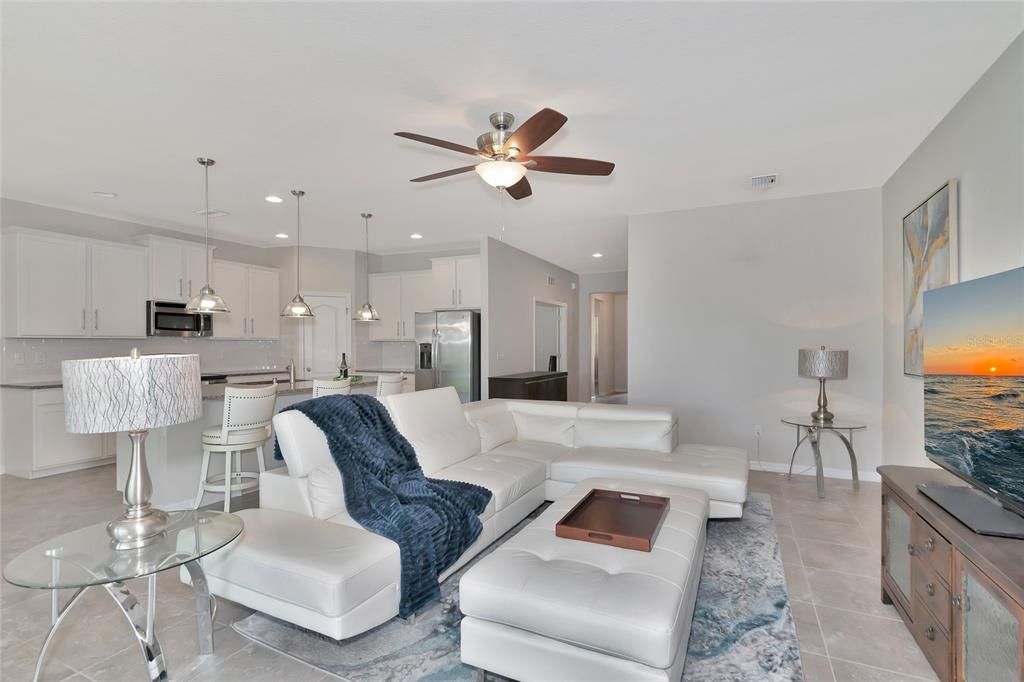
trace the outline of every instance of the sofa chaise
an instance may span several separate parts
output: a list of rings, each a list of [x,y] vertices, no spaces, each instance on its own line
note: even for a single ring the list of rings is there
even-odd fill
[[[480,516],[484,528],[480,536],[440,578],[446,579],[547,500],[555,500],[581,482],[596,476],[625,481],[652,481],[706,492],[710,517],[741,517],[747,484],[747,457],[743,450],[694,445],[677,445],[677,425],[673,410],[557,402],[489,400],[463,406],[451,387],[389,396],[382,399],[397,427],[415,448],[420,465],[428,476],[476,483],[490,489],[493,498]],[[346,512],[341,477],[329,451],[325,435],[299,411],[287,411],[274,416],[274,426],[286,466],[262,473],[260,481],[260,508],[240,511],[246,527],[235,544],[203,560],[211,593],[339,640],[370,629],[398,615],[400,580],[399,546],[360,527]]]

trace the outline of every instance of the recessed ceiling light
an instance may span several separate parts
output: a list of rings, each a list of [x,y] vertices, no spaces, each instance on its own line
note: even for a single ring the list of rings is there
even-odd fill
[[[410,238],[415,240],[422,239],[424,235],[417,233],[412,233],[414,234],[410,234]]]
[[[278,233],[274,235],[274,236],[279,239],[286,239],[290,236],[289,235],[284,233]]]
[[[603,254],[599,252],[595,252],[597,253],[593,253],[592,256],[594,258],[599,258],[603,257]]]
[[[99,191],[94,191],[93,194],[95,196],[105,198],[118,198],[118,193]]]
[[[284,201],[281,197],[274,195],[269,195],[265,197],[265,201],[272,203],[281,203]]]

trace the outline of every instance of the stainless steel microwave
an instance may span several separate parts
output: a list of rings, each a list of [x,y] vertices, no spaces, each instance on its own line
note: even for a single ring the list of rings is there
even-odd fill
[[[147,304],[147,336],[202,337],[212,336],[212,315],[186,312],[184,303],[157,301],[149,300]]]

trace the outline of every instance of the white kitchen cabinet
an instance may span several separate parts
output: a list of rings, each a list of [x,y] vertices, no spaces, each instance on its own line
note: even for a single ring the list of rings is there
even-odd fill
[[[91,335],[95,337],[144,337],[146,333],[145,304],[146,268],[146,249],[127,245],[91,243],[89,247],[90,259]]]
[[[432,259],[431,282],[431,291],[432,309],[444,309],[477,308],[481,307],[481,280],[480,257],[476,255]]]
[[[433,310],[432,299],[432,273],[428,271],[413,271],[409,272],[375,274],[370,276],[370,299],[380,318],[380,322],[373,324],[370,329],[370,340],[395,341],[413,340],[415,336],[415,313]]]
[[[213,320],[214,338],[247,339],[276,339],[280,336],[279,274],[276,269],[218,260],[214,260],[212,268],[212,285],[231,310],[230,314],[217,314]]]
[[[147,235],[143,240],[148,249],[149,257],[149,299],[160,301],[187,302],[192,296],[196,295],[205,283],[207,250],[203,244],[151,235]]]
[[[402,288],[401,284],[402,276],[398,274],[376,274],[370,276],[369,287],[369,297],[380,318],[379,322],[370,323],[370,329],[369,336],[370,340],[393,340],[401,338],[402,304]]]
[[[4,309],[7,337],[145,337],[146,260],[144,248],[41,231],[13,228],[4,235]]]
[[[65,431],[63,393],[62,388],[50,389],[4,389],[3,411],[5,424],[18,424],[20,428],[7,428],[3,430],[3,447],[6,473],[25,478],[37,478],[110,463],[116,455],[116,442],[113,434],[70,434]]]

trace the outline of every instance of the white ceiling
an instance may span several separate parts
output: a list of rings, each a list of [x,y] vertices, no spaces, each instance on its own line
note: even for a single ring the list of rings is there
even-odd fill
[[[201,229],[202,178],[196,155],[214,156],[211,206],[231,213],[213,221],[214,236],[261,245],[281,245],[274,232],[295,233],[290,188],[305,188],[303,242],[324,246],[362,248],[361,211],[373,211],[371,251],[423,249],[497,234],[502,215],[496,194],[472,173],[420,185],[407,182],[411,177],[465,165],[468,157],[396,138],[392,132],[406,129],[472,146],[492,110],[511,110],[521,121],[544,105],[566,113],[570,122],[537,153],[591,157],[617,162],[609,178],[582,178],[530,172],[535,196],[505,206],[506,241],[580,273],[625,269],[627,215],[723,203],[880,186],[1024,27],[1024,5],[1017,3],[876,3],[805,4],[487,3],[21,3],[3,2],[3,196],[189,231]],[[749,175],[777,171],[782,183],[767,194],[750,190]],[[262,199],[271,192],[288,198],[275,206]],[[116,191],[118,199],[96,198],[93,191]],[[414,230],[426,236],[417,243],[407,237]]]

